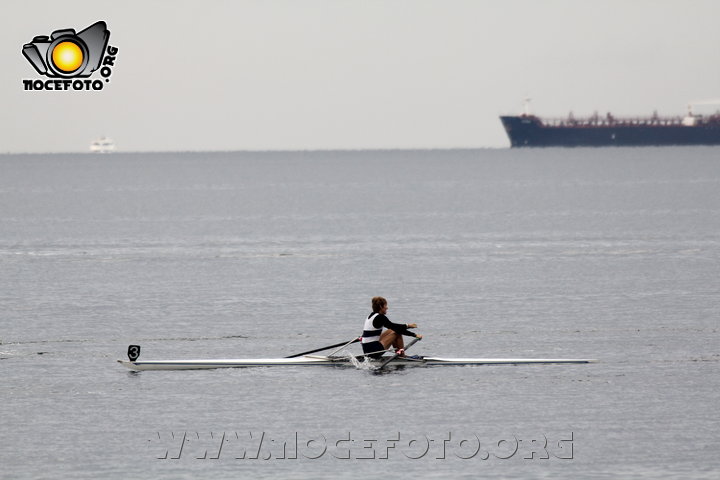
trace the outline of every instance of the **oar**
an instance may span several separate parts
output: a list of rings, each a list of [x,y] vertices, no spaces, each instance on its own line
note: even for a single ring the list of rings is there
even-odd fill
[[[334,350],[327,355],[328,357],[334,355],[338,352],[343,350],[344,349],[348,346],[354,343],[362,341],[362,337],[357,337],[357,338],[350,341],[338,348]]]
[[[398,357],[399,355],[400,354],[396,353],[394,355],[386,360],[377,368],[378,370],[382,369],[389,363]],[[405,346],[404,350],[406,350],[409,348],[418,341],[421,339],[417,337],[416,337]]]
[[[357,342],[361,339],[357,337],[347,342],[340,342],[340,343],[304,352],[295,354],[285,357],[286,358],[292,358],[301,356],[326,350],[333,348],[340,347],[344,347],[356,342]]]

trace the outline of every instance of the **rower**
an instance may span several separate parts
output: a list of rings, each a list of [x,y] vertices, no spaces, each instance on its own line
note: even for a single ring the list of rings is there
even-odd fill
[[[421,339],[422,335],[409,331],[417,327],[416,323],[404,324],[399,324],[391,322],[386,315],[388,308],[388,304],[386,299],[382,297],[374,297],[371,302],[372,308],[372,312],[367,318],[364,323],[361,343],[364,353],[371,358],[380,358],[391,346],[395,348],[396,353],[400,356],[405,356],[404,351],[404,346],[403,335],[415,337]]]

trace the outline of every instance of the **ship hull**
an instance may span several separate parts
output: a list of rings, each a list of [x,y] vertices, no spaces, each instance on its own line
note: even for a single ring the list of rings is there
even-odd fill
[[[501,120],[511,142],[511,147],[594,147],[617,146],[660,146],[683,145],[720,145],[720,125],[712,124],[695,126],[673,125],[615,125],[579,126],[546,126],[535,116],[501,116]]]

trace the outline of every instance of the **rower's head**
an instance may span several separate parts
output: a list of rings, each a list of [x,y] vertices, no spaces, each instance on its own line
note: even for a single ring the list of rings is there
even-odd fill
[[[387,301],[384,297],[376,296],[378,297],[373,297],[371,302],[372,306],[372,309],[373,313],[385,313],[381,311],[387,308]]]

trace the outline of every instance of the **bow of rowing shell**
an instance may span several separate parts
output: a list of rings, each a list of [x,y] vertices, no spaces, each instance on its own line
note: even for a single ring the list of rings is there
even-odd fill
[[[118,360],[119,363],[132,370],[140,371],[147,370],[186,370],[228,368],[285,366],[354,366],[358,364],[348,357],[332,357],[307,355],[302,357],[292,358],[254,359],[179,360],[159,360],[137,361]],[[448,358],[434,357],[404,358],[400,357],[392,360],[391,365],[400,366],[451,366],[474,365],[512,365],[535,364],[581,364],[594,362],[594,360],[584,359],[557,359],[485,358]],[[389,356],[377,360],[367,361],[373,365],[381,365]]]

